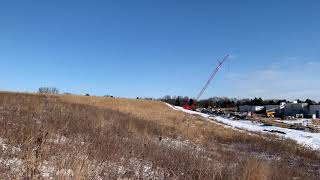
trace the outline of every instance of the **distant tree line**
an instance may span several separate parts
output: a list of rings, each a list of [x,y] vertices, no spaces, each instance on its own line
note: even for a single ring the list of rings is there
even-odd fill
[[[290,102],[285,99],[265,99],[265,100],[261,98],[245,99],[241,99],[224,97],[212,97],[210,98],[201,100],[197,102],[196,103],[197,107],[206,108],[210,107],[219,108],[224,108],[237,107],[243,105],[257,105],[261,106],[268,105],[278,105],[282,102],[286,102],[286,103]],[[159,100],[166,102],[173,105],[179,106],[188,105],[190,101],[191,98],[190,98],[186,96],[173,96],[167,95]],[[309,99],[304,100],[306,101],[298,100],[299,103],[307,103],[310,105],[320,104],[320,102],[317,103],[316,101]]]
[[[212,107],[215,108],[226,108],[237,107],[243,105],[256,105],[260,106],[269,105],[278,105],[282,102],[286,102],[286,103],[290,102],[285,99],[265,99],[265,100],[260,97],[259,98],[255,97],[254,99],[242,99],[223,97],[212,97],[207,99],[203,99],[197,102],[193,99],[187,96],[173,96],[167,95],[162,98],[158,99],[159,100],[177,106],[182,106],[187,105],[191,106],[195,102],[197,107],[204,108]],[[45,94],[59,94],[59,90],[55,87],[41,87],[38,89],[38,93]],[[310,105],[320,105],[320,103],[310,99],[306,99],[305,101],[301,100],[297,100],[299,104],[300,103],[307,103]],[[150,97],[145,97],[143,98],[139,97],[135,98],[137,99],[152,100],[158,100]],[[114,96],[108,95],[103,96],[105,97],[109,97],[114,98]],[[66,95],[71,95],[71,93],[63,93]],[[87,96],[91,96],[88,93],[84,95]]]
[[[187,105],[189,103],[190,99],[189,97],[185,96],[186,97],[180,96],[173,96],[171,97],[170,95],[166,95],[166,96],[160,99],[161,101],[166,102],[173,105],[178,106]]]
[[[38,93],[45,94],[59,94],[59,90],[57,88],[53,87],[41,87],[38,89]]]

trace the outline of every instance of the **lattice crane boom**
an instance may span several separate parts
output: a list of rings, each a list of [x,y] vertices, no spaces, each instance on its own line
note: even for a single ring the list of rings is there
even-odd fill
[[[229,58],[229,54],[227,54],[220,62],[218,59],[218,65],[214,70],[210,76],[208,80],[200,92],[197,96],[196,100],[199,101],[200,98],[208,87],[211,82],[219,71],[225,61]]]

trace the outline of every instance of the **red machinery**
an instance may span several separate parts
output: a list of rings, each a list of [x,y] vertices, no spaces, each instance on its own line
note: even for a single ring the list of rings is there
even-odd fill
[[[208,87],[209,85],[216,75],[221,68],[224,62],[228,59],[230,55],[228,53],[220,62],[218,59],[218,65],[211,74],[208,80],[198,95],[197,94],[196,101],[199,101],[200,99],[200,98]],[[189,105],[184,105],[183,108],[188,110],[192,110],[195,109],[195,103],[191,98],[188,104]]]

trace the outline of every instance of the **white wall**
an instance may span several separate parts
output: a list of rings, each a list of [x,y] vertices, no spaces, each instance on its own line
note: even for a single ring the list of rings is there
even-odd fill
[[[243,106],[239,106],[239,111],[242,112],[255,112],[260,111],[264,109],[264,106],[253,106],[245,105]]]

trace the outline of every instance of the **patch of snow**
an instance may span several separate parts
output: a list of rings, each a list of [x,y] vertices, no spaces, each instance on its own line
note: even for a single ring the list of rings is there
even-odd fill
[[[1,164],[7,167],[11,167],[9,168],[14,172],[18,172],[24,169],[23,166],[23,161],[17,158],[8,159],[4,159],[0,158],[0,164]]]
[[[72,176],[70,177],[74,176],[74,174],[73,170],[69,169],[61,169],[57,171],[56,174],[57,176],[61,175],[59,176]]]
[[[55,144],[62,144],[66,143],[67,139],[65,136],[55,135],[57,134],[53,135],[52,136],[52,137],[48,139],[47,138],[47,142],[49,142]]]
[[[0,166],[4,166],[10,168],[11,172],[12,172],[15,174],[21,173],[25,171],[24,167],[23,162],[22,160],[15,157],[9,158],[0,157]],[[12,155],[15,155],[16,152],[20,152],[21,150],[21,149],[5,143],[6,140],[1,138],[0,139],[0,145],[1,149],[4,153],[8,153]]]
[[[44,161],[38,169],[40,172],[41,176],[49,179],[54,179],[51,177],[55,174],[54,171],[55,173],[55,168],[53,166],[49,165],[49,162],[45,161]]]
[[[176,149],[190,149],[195,150],[196,153],[203,152],[205,152],[205,150],[201,147],[187,140],[179,140],[166,137],[162,139],[160,143],[161,143],[168,147]],[[155,142],[159,141],[156,138]]]
[[[171,106],[173,109],[181,111],[189,114],[197,115],[207,118],[211,117],[210,116],[210,115],[198,112],[185,109],[183,107],[177,106]]]
[[[161,142],[167,146],[170,147],[175,148],[179,148],[188,147],[189,143],[189,141],[185,140],[187,141],[181,141],[173,139],[166,137],[162,139]]]
[[[221,117],[217,116],[215,117],[210,117],[210,119],[215,120],[236,128],[244,129],[249,131],[260,132],[282,132],[286,134],[276,134],[279,136],[295,140],[296,141],[300,144],[307,147],[311,148],[315,150],[320,150],[320,133],[312,133],[296,130],[278,127],[270,126],[264,126],[261,124],[256,124],[250,121],[244,121],[246,120],[239,121],[235,121]]]
[[[0,145],[3,151],[7,150],[7,146],[4,141],[4,139],[0,138]]]
[[[131,158],[129,161],[129,165],[132,169],[133,170],[136,177],[139,177],[141,174],[143,179],[144,179],[152,177],[154,179],[164,179],[163,175],[164,174],[160,173],[164,171],[159,169],[161,168],[155,168],[152,163],[153,162],[141,160],[135,158]]]
[[[312,120],[308,119],[301,119],[297,120],[275,120],[275,121],[291,125],[300,124],[303,126],[307,126],[312,124]]]
[[[154,166],[152,162],[139,159],[135,158],[133,158],[126,160],[125,158],[121,158],[119,162],[119,164],[108,162],[108,167],[110,167],[110,164],[113,170],[116,166],[117,168],[117,173],[121,178],[128,179],[132,179],[130,178],[137,179],[164,179],[164,169],[157,167]]]
[[[118,174],[125,174],[126,171],[124,167],[123,166],[119,166],[118,169]]]
[[[10,153],[15,154],[17,152],[21,152],[21,149],[18,147],[13,146],[9,145],[8,145],[4,142],[7,140],[0,138],[0,146],[2,150],[3,151],[8,152],[6,151],[10,151]]]
[[[211,116],[207,114],[187,110],[181,107],[174,106],[172,108],[185,112],[189,114],[198,115],[211,120],[219,122],[232,127],[254,132],[258,132],[267,133],[275,132],[278,136],[291,139],[304,146],[315,150],[320,150],[320,133],[311,133],[302,131],[283,128],[279,127],[269,126],[263,126],[262,124],[258,124],[250,121],[242,120],[233,120],[218,116]],[[285,134],[280,134],[283,133]]]
[[[172,105],[168,103],[165,103],[165,104],[174,110],[178,111],[177,110],[173,105]]]

